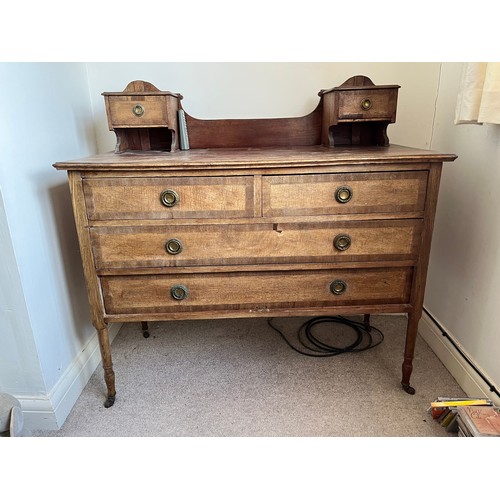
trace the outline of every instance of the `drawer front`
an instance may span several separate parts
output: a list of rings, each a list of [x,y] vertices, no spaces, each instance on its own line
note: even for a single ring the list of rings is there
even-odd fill
[[[372,261],[406,259],[417,259],[422,223],[420,219],[403,220],[345,222],[327,223],[240,224],[194,226],[116,227],[103,227],[91,228],[91,238],[97,267],[102,269],[147,267],[219,265],[265,263]]]
[[[240,177],[195,177],[173,178],[123,178],[89,179],[84,180],[84,189],[88,218],[94,220],[153,219],[220,218],[252,217],[254,213],[254,185],[252,176],[242,176]]]
[[[117,128],[122,127],[137,127],[166,126],[167,124],[165,101],[162,96],[144,96],[139,99],[123,96],[108,96],[108,101],[110,121],[113,127]]]
[[[338,117],[339,121],[346,120],[350,121],[357,120],[382,120],[395,121],[397,101],[397,89],[362,90],[343,91],[339,92],[338,105]]]
[[[163,276],[116,276],[102,277],[101,281],[105,307],[107,314],[124,314],[219,310],[246,310],[250,312],[288,308],[329,307],[338,305],[405,304],[409,302],[412,272],[411,268],[389,268],[385,269],[288,271],[284,272],[189,274]]]
[[[424,211],[427,177],[427,171],[417,171],[413,172],[342,174],[263,176],[263,213],[264,217],[277,216],[382,213]]]

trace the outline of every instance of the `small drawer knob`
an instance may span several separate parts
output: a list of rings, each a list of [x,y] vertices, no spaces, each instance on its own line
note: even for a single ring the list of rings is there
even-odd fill
[[[372,106],[372,103],[370,99],[366,98],[361,101],[361,109],[365,111],[369,110]]]
[[[183,248],[182,242],[178,239],[172,238],[167,241],[165,245],[166,252],[172,255],[176,255],[182,252]]]
[[[351,245],[351,239],[349,235],[345,234],[340,234],[335,237],[333,241],[333,245],[336,249],[340,251],[344,251],[348,249]]]
[[[347,289],[347,283],[342,280],[338,279],[333,281],[330,285],[330,290],[333,294],[337,295],[341,295],[345,293]]]
[[[187,298],[189,294],[189,291],[187,287],[183,285],[175,285],[171,287],[171,295],[173,299],[178,300],[183,300]]]
[[[345,203],[349,202],[352,198],[353,194],[353,189],[349,186],[342,186],[338,187],[335,193],[335,198],[337,202],[341,203]]]
[[[132,111],[135,116],[139,117],[143,116],[145,111],[144,107],[140,104],[137,104],[133,106]]]
[[[163,205],[167,207],[172,207],[177,204],[180,200],[180,198],[177,192],[173,190],[168,189],[163,191],[160,195],[160,200]]]

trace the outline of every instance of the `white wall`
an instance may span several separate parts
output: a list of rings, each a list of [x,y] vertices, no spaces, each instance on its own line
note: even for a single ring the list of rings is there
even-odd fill
[[[89,320],[89,310],[78,247],[66,174],[55,170],[51,165],[56,161],[88,155],[95,152],[95,140],[85,64],[3,63],[0,67],[0,93],[4,98],[4,111],[0,119],[0,187],[4,205],[0,213],[2,264],[2,297],[8,301],[1,306],[0,390],[20,398],[26,411],[50,413],[64,396],[54,399],[54,390],[94,333]]]
[[[498,326],[500,319],[500,125],[454,125],[453,121],[462,67],[462,63],[443,63],[432,148],[458,154],[458,159],[444,168],[440,191],[424,306],[462,346],[465,351],[499,390],[500,384],[500,339]]]
[[[113,150],[116,142],[114,133],[108,130],[102,91],[122,91],[131,80],[147,80],[159,89],[180,93],[184,96],[183,107],[190,115],[200,119],[217,118],[255,118],[301,116],[313,111],[319,102],[318,91],[340,85],[351,76],[362,74],[370,77],[375,84],[400,84],[397,122],[389,126],[388,133],[391,142],[418,147],[429,147],[439,74],[439,63],[368,63],[88,63],[90,91],[96,128],[98,151],[103,152]]]
[[[45,391],[45,386],[41,371],[38,355],[32,332],[18,269],[17,263],[12,245],[9,228],[1,191],[0,192],[0,331],[0,343],[2,347],[0,353],[0,392],[14,392],[18,395],[42,395]]]

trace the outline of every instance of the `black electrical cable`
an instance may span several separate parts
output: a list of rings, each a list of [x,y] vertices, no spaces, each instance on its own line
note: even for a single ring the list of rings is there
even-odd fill
[[[298,353],[306,356],[315,357],[329,357],[351,352],[358,352],[373,348],[380,344],[384,338],[383,333],[377,328],[371,325],[351,320],[341,316],[322,316],[310,319],[303,323],[297,331],[298,341],[306,350],[302,350],[294,346],[286,337],[283,332],[272,323],[273,318],[268,320],[268,325],[279,334],[288,346]],[[356,334],[355,340],[351,343],[342,347],[333,346],[319,340],[313,333],[313,329],[318,325],[325,323],[337,323],[345,325],[353,329]],[[374,332],[376,338],[372,337]]]

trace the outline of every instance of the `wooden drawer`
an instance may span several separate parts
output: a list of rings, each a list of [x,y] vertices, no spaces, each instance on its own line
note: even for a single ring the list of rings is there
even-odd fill
[[[291,308],[326,307],[340,305],[405,304],[409,302],[412,268],[385,268],[377,269],[302,270],[298,271],[189,274],[154,276],[111,276],[101,277],[101,281],[106,314],[127,314],[214,310],[242,310],[255,311]],[[332,293],[332,287],[338,292],[343,286],[345,290],[340,294]],[[186,296],[180,299],[173,298],[176,293],[178,297]]]
[[[180,225],[131,227],[127,226],[101,227],[91,228],[91,240],[97,268],[103,269],[147,267],[219,265],[265,263],[372,261],[406,259],[417,259],[422,223],[420,219],[405,220],[340,222],[296,223],[273,224],[269,223],[192,226]]]
[[[167,111],[165,104],[165,100],[163,96],[141,96],[141,98],[124,96],[108,96],[108,105],[109,123],[113,128],[128,127],[138,128],[142,127],[163,126],[167,126],[168,122]]]
[[[338,121],[347,120],[345,121],[368,120],[380,120],[395,121],[398,89],[363,89],[361,90],[344,90],[338,93]]]
[[[263,213],[264,217],[277,216],[294,216],[301,215],[385,213],[420,211],[424,210],[428,171],[409,171],[411,172],[336,174],[264,176],[262,181]]]
[[[217,218],[254,217],[254,185],[252,176],[241,176],[239,177],[183,177],[161,178],[108,178],[84,180],[84,191],[88,217],[91,220],[156,219]]]

